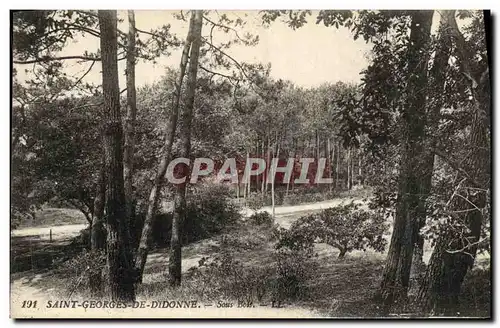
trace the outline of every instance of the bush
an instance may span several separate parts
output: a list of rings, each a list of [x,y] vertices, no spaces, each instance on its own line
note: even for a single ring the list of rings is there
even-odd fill
[[[69,278],[69,292],[70,294],[78,290],[78,292],[84,292],[90,290],[90,278],[95,276],[97,274],[102,275],[102,269],[106,267],[106,254],[104,250],[97,250],[89,251],[85,249],[82,252],[62,263],[56,270],[57,273]]]
[[[257,210],[265,206],[271,206],[272,204],[272,200],[270,195],[259,193],[253,193],[247,197],[246,201],[246,205],[249,208],[253,210]],[[277,202],[276,205],[280,205]]]
[[[458,310],[462,316],[471,316],[491,317],[491,280],[492,278],[490,265],[486,268],[477,268],[468,271],[463,284],[459,302],[460,306]]]
[[[261,225],[272,226],[274,222],[272,221],[274,221],[271,214],[270,214],[266,211],[262,211],[260,212],[256,212],[251,215],[248,219],[249,222],[257,225]]]
[[[275,298],[280,301],[284,301],[288,299],[295,300],[298,298],[302,298],[307,295],[307,282],[312,276],[315,270],[316,264],[313,260],[314,252],[313,246],[314,238],[304,234],[300,235],[292,231],[277,226],[273,231],[273,239],[276,240],[274,256],[276,263],[276,273]]]
[[[274,299],[280,302],[291,300],[304,299],[308,293],[307,282],[313,277],[316,265],[312,260],[312,251],[308,249],[292,249],[284,247],[281,247],[273,254],[276,261],[276,276],[275,285],[273,291],[274,295]]]
[[[339,258],[343,258],[345,254],[355,249],[360,250],[365,250],[371,248],[382,253],[387,243],[383,236],[388,227],[383,216],[376,212],[367,211],[359,209],[359,205],[352,202],[346,205],[342,205],[324,210],[322,212],[303,217],[294,222],[289,231],[278,236],[278,244],[294,248],[301,248],[316,242],[323,242],[339,249]]]
[[[238,206],[231,201],[229,191],[226,186],[212,185],[208,186],[204,185],[194,190],[193,194],[187,196],[187,201],[184,219],[182,223],[181,232],[182,243],[186,244],[206,238],[218,233],[228,226],[237,221],[240,215]],[[152,242],[157,246],[168,246],[170,242],[172,221],[172,213],[164,213],[156,216],[153,226],[153,231]],[[141,234],[145,213],[139,213],[138,218],[139,223],[135,231],[135,236],[137,242]]]
[[[194,289],[190,291],[203,299],[210,300],[235,300],[247,302],[262,301],[270,289],[270,282],[273,278],[273,271],[270,266],[254,268],[255,267],[244,267],[243,263],[235,259],[232,252],[240,247],[233,247],[242,243],[226,236],[222,236],[220,240],[219,253],[212,257],[204,257],[198,261],[198,265],[189,269],[186,278],[190,280],[188,284]]]

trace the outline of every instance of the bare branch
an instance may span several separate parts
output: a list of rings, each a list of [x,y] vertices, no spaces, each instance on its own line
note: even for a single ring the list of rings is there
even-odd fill
[[[216,75],[232,80],[239,80],[236,77],[227,75],[220,73],[212,71],[200,65],[199,64],[199,68],[208,73],[210,73],[214,75]]]
[[[468,181],[472,183],[474,187],[480,187],[481,185],[473,178],[461,167],[450,158],[450,156],[443,151],[436,148],[435,149],[434,147],[433,152],[441,158],[450,166],[457,171],[463,174],[468,180]]]
[[[66,60],[72,60],[93,61],[100,61],[101,59],[97,57],[81,56],[70,56],[54,57],[50,57],[46,57],[36,58],[32,60],[21,61],[19,60],[13,60],[14,65],[15,64],[26,64],[41,63],[53,61]]]

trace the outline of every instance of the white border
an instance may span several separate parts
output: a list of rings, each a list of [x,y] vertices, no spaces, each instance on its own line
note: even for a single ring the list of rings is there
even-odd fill
[[[430,0],[410,1],[367,1],[353,0],[336,2],[312,0],[305,1],[289,0],[285,2],[276,2],[272,3],[267,0],[253,0],[249,2],[240,2],[188,0],[175,2],[146,0],[136,1],[127,0],[114,3],[94,0],[89,0],[77,2],[49,0],[51,1],[17,1],[11,4],[17,9],[45,9],[62,8],[97,9],[107,8],[126,9],[176,9],[199,8],[236,9],[305,9],[322,9],[334,7],[338,9],[441,9],[459,8],[464,9],[491,9],[494,17],[494,68],[498,68],[498,49],[495,45],[498,44],[498,1],[474,0],[451,0],[435,2]],[[9,148],[10,132],[10,65],[10,44],[9,40],[10,26],[10,14],[7,6],[8,2],[2,2],[2,16],[3,28],[0,35],[2,47],[2,86],[1,90],[3,107],[0,111],[0,121],[2,125],[0,140],[0,152],[3,164],[0,175],[0,208],[3,215],[2,240],[2,258],[5,263],[9,256],[9,239],[7,235],[9,228],[9,200],[10,192],[9,188],[10,178],[9,174],[10,158]],[[9,314],[9,267],[4,263],[0,282],[1,296],[1,317],[8,327],[14,326],[14,322],[8,318]],[[223,323],[231,326],[235,324],[242,324],[272,327],[289,325],[290,323],[302,326],[310,326],[319,322],[275,322],[263,322],[247,321],[242,323],[230,322]],[[499,280],[495,273],[495,308],[494,314],[498,315],[498,290]],[[408,322],[409,325],[415,326],[424,324],[428,326],[436,326],[440,322]],[[149,323],[158,326],[177,326],[181,322],[172,322]],[[343,326],[347,323],[331,321],[319,321],[327,324],[337,326]],[[113,325],[139,325],[143,323],[120,321]],[[58,322],[43,322],[36,325],[40,327],[51,327]],[[356,326],[366,323],[384,325],[388,322],[362,322],[349,324]],[[496,130],[500,125],[499,119],[500,113],[494,114]],[[494,202],[498,207],[500,203],[499,193],[496,189]],[[186,322],[183,326],[197,326],[202,322]],[[494,83],[493,95],[498,95],[498,83]],[[499,233],[499,221],[494,223],[495,234]],[[74,326],[87,325],[89,322],[74,322]],[[202,324],[219,325],[222,323],[209,321]],[[493,254],[497,254],[499,242],[495,240],[495,250]],[[97,326],[104,326],[107,322],[92,322]],[[496,131],[494,145],[500,144]],[[471,322],[467,325],[475,325],[477,322]],[[67,321],[58,325],[67,325]],[[495,104],[499,105],[496,98]],[[499,213],[496,208],[494,213]],[[495,149],[495,155],[499,149]]]

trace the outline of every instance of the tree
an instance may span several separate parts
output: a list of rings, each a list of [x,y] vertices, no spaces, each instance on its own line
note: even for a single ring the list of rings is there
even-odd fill
[[[481,229],[483,222],[487,222],[489,214],[487,205],[489,196],[490,172],[489,133],[489,118],[491,101],[488,60],[486,49],[486,41],[484,29],[484,17],[480,14],[472,15],[471,34],[470,41],[466,39],[458,27],[455,11],[444,11],[441,16],[454,44],[459,70],[465,78],[465,85],[469,92],[470,98],[462,100],[464,105],[468,107],[471,112],[472,119],[469,124],[470,131],[465,142],[466,154],[461,166],[454,164],[453,168],[459,172],[461,176],[459,184],[455,186],[452,194],[446,204],[444,214],[450,218],[447,229],[442,229],[439,235],[427,269],[424,281],[420,289],[418,299],[420,304],[424,311],[429,311],[433,310],[439,313],[453,314],[457,305],[462,283],[468,270],[473,265],[477,250],[481,244]],[[445,153],[444,158],[449,158]]]
[[[120,109],[117,58],[117,22],[116,11],[107,11],[99,10],[98,15],[99,19],[101,52],[102,58],[102,80],[104,103],[105,121],[103,125],[103,146],[105,154],[106,190],[106,203],[107,247],[107,260],[109,268],[109,283],[112,299],[116,301],[133,301],[135,297],[134,283],[136,279],[132,265],[132,253],[130,247],[130,238],[127,221],[125,215],[125,199],[123,173],[123,152],[122,148],[123,132]]]
[[[412,13],[411,18],[410,38],[408,48],[407,95],[406,104],[403,114],[403,132],[399,181],[395,220],[394,227],[381,285],[380,295],[384,304],[390,306],[397,297],[406,295],[409,284],[409,277],[414,246],[418,232],[419,223],[416,217],[420,202],[421,187],[422,158],[425,142],[425,119],[426,97],[425,93],[416,90],[425,90],[427,86],[427,72],[428,54],[427,47],[429,43],[433,11],[420,11]]]
[[[165,131],[165,141],[163,148],[161,160],[158,167],[153,186],[150,193],[147,210],[146,217],[144,221],[142,232],[135,261],[135,265],[139,272],[141,281],[150,245],[154,218],[156,214],[162,188],[164,184],[165,175],[168,165],[172,158],[172,148],[177,127],[177,123],[180,105],[180,101],[183,81],[191,47],[193,41],[194,25],[194,15],[192,15],[190,21],[188,33],[185,41],[180,64],[178,80],[175,85],[175,89],[174,105],[171,113],[169,122]]]
[[[203,18],[203,12],[198,10],[191,14],[194,16],[192,28],[192,42],[189,59],[189,67],[187,83],[187,92],[183,110],[181,116],[181,157],[185,158],[189,158],[191,145],[191,129],[197,79],[198,64],[201,42],[201,37]],[[169,281],[172,286],[178,286],[181,282],[181,265],[182,261],[180,233],[181,223],[185,214],[187,177],[185,182],[176,186],[176,190],[174,198],[174,209],[172,223],[172,233],[170,246],[169,267]]]
[[[128,10],[128,14],[129,28],[127,42],[126,76],[127,94],[127,112],[125,122],[124,155],[123,154],[124,170],[124,185],[126,204],[126,212],[125,214],[128,221],[132,223],[134,212],[133,172],[135,140],[135,131],[137,107],[136,100],[135,74],[136,48],[136,40],[135,15],[133,10]]]
[[[325,243],[334,247],[339,250],[338,258],[343,258],[349,252],[356,250],[364,250],[371,248],[381,253],[385,248],[386,242],[383,236],[386,232],[388,227],[383,216],[375,212],[360,209],[360,204],[352,203],[327,209],[319,213],[303,217],[294,222],[288,231],[284,230],[279,231],[279,240],[277,246],[278,248],[282,246],[296,247],[317,242]]]

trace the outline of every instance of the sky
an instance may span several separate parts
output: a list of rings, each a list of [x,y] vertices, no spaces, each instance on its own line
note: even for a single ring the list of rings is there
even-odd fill
[[[309,23],[297,30],[293,30],[281,22],[277,21],[267,28],[263,27],[257,11],[230,11],[225,13],[231,18],[240,17],[248,23],[238,31],[242,34],[248,32],[259,35],[260,41],[258,45],[249,47],[243,46],[237,46],[227,50],[228,54],[239,61],[253,63],[272,64],[271,76],[292,81],[297,85],[306,87],[317,86],[326,82],[358,82],[360,78],[360,73],[368,64],[367,56],[371,47],[362,40],[354,41],[351,33],[345,28],[338,29],[315,24],[315,13],[308,19]],[[183,41],[187,32],[187,22],[180,21],[173,16],[174,11],[151,11],[139,10],[135,12],[137,29],[149,31],[165,24],[171,24],[171,30]],[[136,86],[140,87],[158,80],[164,73],[167,66],[178,67],[182,49],[177,49],[168,57],[162,57],[158,59],[156,64],[140,61],[136,68]],[[99,47],[99,39],[90,35],[85,37],[79,37],[73,40],[59,55],[80,55],[86,51],[96,51]],[[80,63],[75,60],[65,62],[66,68],[65,72],[78,78],[88,69],[90,63]],[[98,61],[84,81],[100,84],[101,78],[101,66]],[[119,29],[126,32],[128,28],[126,11],[119,11],[117,15],[125,21],[119,24]],[[125,87],[125,61],[121,61],[119,65],[120,75],[120,89]],[[226,40],[223,31],[214,33],[214,40]],[[203,35],[209,35],[208,27],[204,26]],[[22,67],[18,72],[23,72],[26,67]],[[23,79],[24,72],[17,77]],[[212,13],[212,17],[216,18],[217,13]],[[220,10],[218,14],[224,13]]]

